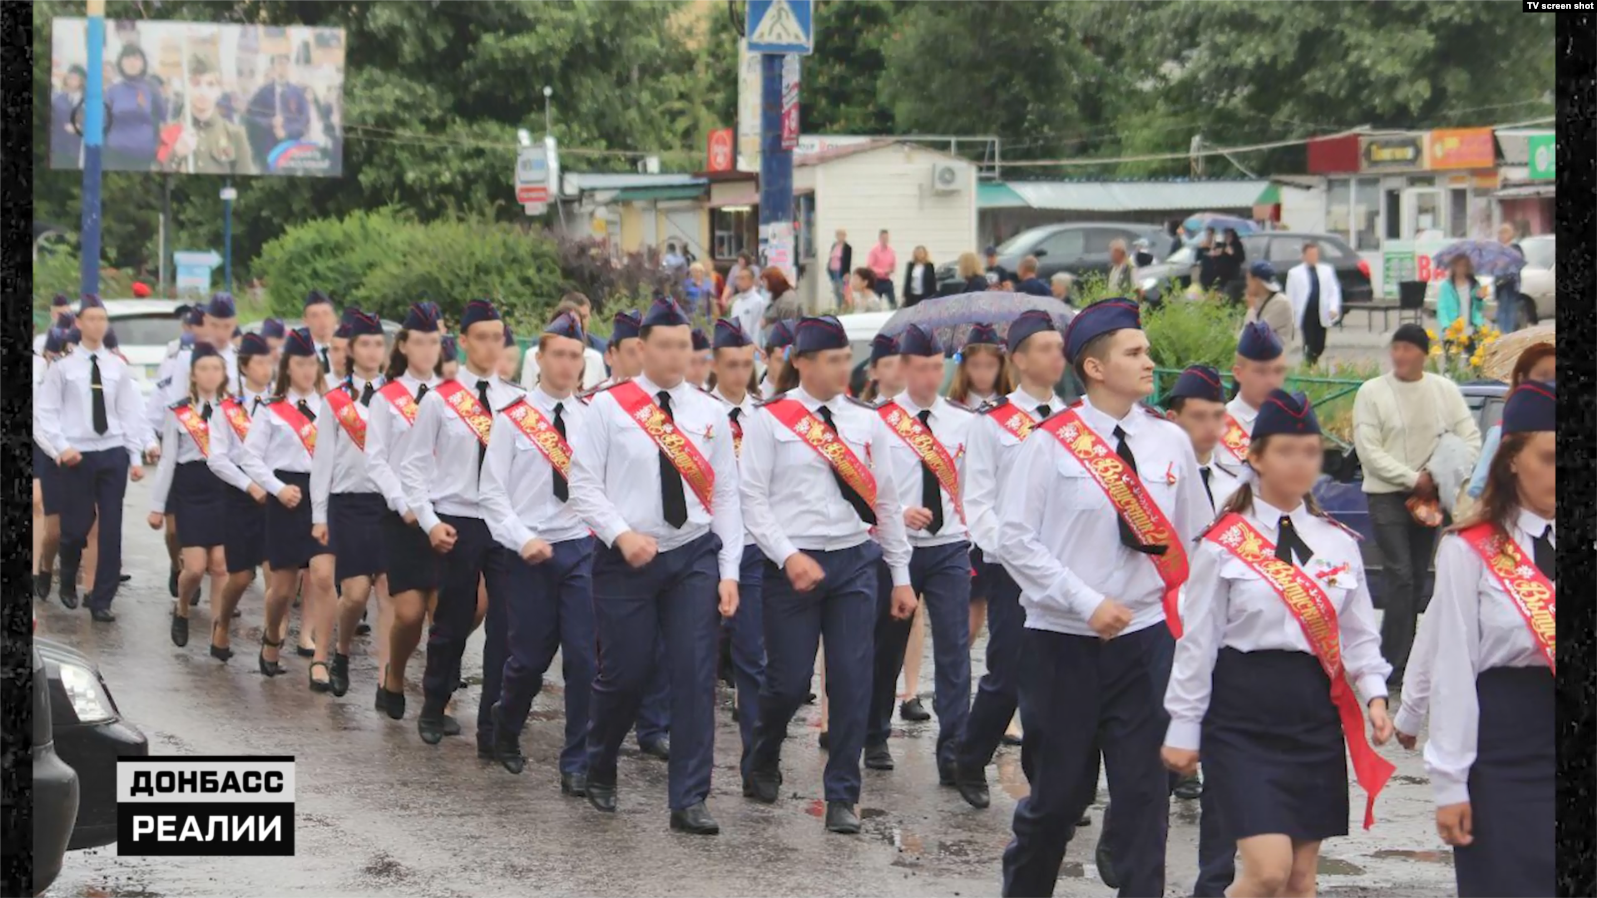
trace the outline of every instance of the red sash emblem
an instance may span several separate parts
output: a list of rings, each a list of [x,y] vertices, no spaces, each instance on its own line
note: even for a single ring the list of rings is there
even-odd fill
[[[1000,427],[1021,441],[1029,437],[1037,425],[1036,420],[1028,413],[1015,404],[1006,401],[1006,405],[997,407],[987,413]]]
[[[416,400],[402,382],[396,380],[384,385],[377,393],[387,399],[407,425],[414,425],[418,409],[418,404]]]
[[[1395,770],[1395,766],[1375,752],[1367,740],[1362,709],[1346,676],[1341,653],[1337,614],[1334,606],[1315,580],[1298,567],[1274,556],[1275,546],[1240,515],[1233,513],[1224,517],[1205,535],[1205,539],[1222,547],[1245,564],[1277,592],[1297,621],[1331,682],[1331,698],[1339,713],[1356,778],[1368,795],[1364,824],[1366,830],[1374,825],[1373,807],[1377,797]]]
[[[314,457],[317,431],[316,425],[305,417],[294,404],[285,400],[281,400],[271,404],[270,408],[279,418],[291,427],[299,438],[310,456]]]
[[[1242,427],[1235,417],[1228,412],[1225,418],[1225,428],[1220,441],[1239,462],[1246,462],[1251,439],[1249,432]]]
[[[339,387],[328,392],[324,397],[340,424],[360,451],[364,451],[367,422],[359,413],[355,401],[346,389]]]
[[[240,401],[235,398],[229,398],[222,401],[221,408],[230,425],[241,442],[247,437],[251,423],[251,419]]]
[[[1108,446],[1102,438],[1082,421],[1076,409],[1072,407],[1048,419],[1041,427],[1055,436],[1068,452],[1079,461],[1104,493],[1116,511],[1145,546],[1162,545],[1166,547],[1164,554],[1146,556],[1155,566],[1164,585],[1163,602],[1168,628],[1178,640],[1182,635],[1178,598],[1180,588],[1187,579],[1189,571],[1188,558],[1179,535],[1134,471]]]
[[[1458,533],[1480,556],[1499,584],[1513,601],[1531,635],[1537,644],[1552,673],[1556,674],[1556,585],[1546,577],[1515,541],[1494,524],[1485,521]]]
[[[868,505],[875,507],[877,496],[877,485],[873,475],[839,436],[796,400],[782,399],[766,403],[764,407],[785,427],[796,434],[838,473],[846,483],[860,495]]]
[[[435,391],[443,398],[446,405],[456,413],[471,429],[482,444],[486,447],[491,431],[492,420],[489,414],[467,388],[457,380],[448,380],[439,385]]]
[[[507,418],[547,459],[555,471],[569,480],[572,451],[568,443],[541,412],[522,398],[502,412]]]
[[[174,408],[173,412],[177,420],[184,428],[201,452],[202,457],[209,457],[209,424],[193,411],[192,405],[185,403],[184,405]]]
[[[708,462],[688,438],[634,381],[626,381],[609,390],[624,412],[651,438],[679,472],[706,511],[711,511],[715,474]]]
[[[909,413],[895,402],[888,402],[878,408],[878,413],[891,431],[900,438],[933,473],[943,490],[948,494],[961,521],[966,521],[959,486],[957,469],[954,458],[929,429],[922,424],[918,417]]]

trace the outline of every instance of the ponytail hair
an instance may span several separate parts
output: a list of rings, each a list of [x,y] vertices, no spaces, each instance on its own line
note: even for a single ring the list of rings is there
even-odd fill
[[[789,392],[797,388],[800,384],[800,377],[796,364],[797,358],[814,358],[814,352],[808,353],[795,353],[788,358],[779,375],[774,385],[775,393],[779,394]]]

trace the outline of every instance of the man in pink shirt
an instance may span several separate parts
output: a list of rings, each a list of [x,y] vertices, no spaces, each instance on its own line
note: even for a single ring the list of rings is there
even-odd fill
[[[876,292],[890,304],[896,307],[897,303],[894,288],[894,275],[896,271],[896,254],[889,245],[889,233],[886,229],[879,231],[879,243],[871,248],[867,258],[867,265],[877,277]]]

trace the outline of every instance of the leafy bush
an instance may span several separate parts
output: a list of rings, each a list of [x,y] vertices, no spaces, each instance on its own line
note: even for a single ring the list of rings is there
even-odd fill
[[[1144,308],[1142,315],[1143,327],[1151,344],[1154,360],[1159,367],[1178,369],[1197,364],[1208,364],[1223,370],[1229,370],[1235,355],[1237,336],[1241,328],[1243,314],[1240,308],[1211,298],[1192,301],[1174,299],[1163,303],[1156,309]]]
[[[39,253],[32,266],[33,286],[32,307],[35,312],[47,315],[50,301],[56,293],[61,293],[76,301],[81,289],[80,254],[59,249],[46,249]],[[115,269],[102,269],[100,275],[100,295],[111,298],[130,298],[133,278],[129,273]]]
[[[583,293],[593,302],[595,323],[602,317],[608,322],[610,313],[628,308],[643,308],[656,294],[669,292],[673,283],[672,276],[653,263],[642,253],[627,254],[619,262],[612,259],[608,248],[601,240],[591,238],[564,238],[556,241],[561,274],[567,289]]]
[[[352,299],[370,273],[388,258],[407,254],[409,230],[419,226],[398,216],[394,210],[385,208],[372,212],[356,212],[343,219],[315,219],[292,227],[264,246],[254,268],[267,285],[274,313],[292,318],[300,313],[305,295],[317,289],[340,300]]]

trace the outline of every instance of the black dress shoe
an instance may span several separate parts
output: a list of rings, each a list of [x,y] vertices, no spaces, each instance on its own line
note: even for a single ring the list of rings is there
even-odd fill
[[[640,751],[645,755],[665,761],[669,761],[670,753],[669,737],[663,737],[646,743],[640,743]]]
[[[332,691],[330,669],[328,663],[324,661],[314,661],[307,667],[308,684],[311,691],[319,693],[327,693]],[[319,667],[329,672],[329,680],[317,680],[314,676],[314,671]]]
[[[418,716],[417,723],[418,733],[424,743],[431,745],[438,745],[444,737],[444,716],[441,711],[430,712],[424,707],[422,713]]]
[[[108,609],[90,609],[90,614],[93,621],[100,623],[113,623],[117,620],[117,616]]]
[[[616,786],[612,784],[599,784],[591,781],[587,783],[586,796],[590,804],[595,810],[605,813],[614,813],[617,807],[616,798]]]
[[[77,583],[78,569],[76,565],[69,566],[63,562],[60,573],[59,596],[62,605],[69,610],[76,609],[79,605],[78,588]]]
[[[917,695],[901,703],[900,710],[900,717],[906,721],[922,722],[930,720],[932,715],[924,707],[920,699]]]
[[[765,804],[773,804],[778,801],[782,779],[780,772],[775,770],[756,770],[743,780],[743,795]]]
[[[1185,801],[1197,800],[1202,795],[1202,781],[1195,772],[1192,776],[1182,777],[1172,792],[1176,798]]]
[[[814,704],[818,697],[816,693],[812,692],[808,692],[804,704]]]
[[[951,762],[939,762],[938,766],[939,776],[939,785],[946,786],[952,786],[956,785],[958,779],[957,768],[955,764]]]
[[[1107,888],[1114,889],[1119,889],[1119,880],[1114,870],[1110,850],[1105,836],[1107,832],[1107,822],[1099,839],[1095,851],[1095,863],[1099,877]]]
[[[329,679],[331,690],[334,696],[342,696],[347,693],[349,686],[349,659],[347,655],[335,652],[329,672]]]
[[[282,642],[273,642],[263,637],[261,644],[261,649],[258,655],[258,667],[263,676],[270,678],[285,673],[279,661],[267,661],[264,657],[264,647],[280,647]]]
[[[130,574],[123,573],[119,575],[119,583],[125,583],[130,582],[132,578]]]
[[[525,763],[517,734],[511,731],[503,719],[502,706],[496,702],[490,709],[490,717],[494,730],[492,749],[493,756],[508,772],[518,775],[524,771]]]
[[[990,789],[984,778],[980,780],[971,779],[965,780],[956,780],[955,785],[961,797],[975,809],[987,809],[990,805]]]
[[[580,773],[562,773],[560,778],[562,794],[574,797],[586,797],[588,789],[588,783],[586,774]]]
[[[377,688],[376,709],[392,719],[397,720],[403,719],[406,708],[406,700],[403,692],[389,692],[380,681]]]
[[[720,827],[702,801],[679,811],[672,811],[670,817],[670,828],[675,831],[701,835],[712,835],[720,833]]]
[[[170,632],[170,638],[175,646],[182,647],[187,645],[189,637],[189,621],[187,617],[179,616],[174,612],[171,617]]]
[[[361,636],[369,634],[371,630],[370,626],[363,621],[358,623],[354,631],[354,636]]]
[[[1079,828],[1090,826],[1092,825],[1092,817],[1090,813],[1084,811],[1081,817],[1077,822],[1076,827]]]
[[[171,597],[175,599],[178,597],[178,585],[179,571],[177,567],[172,567],[169,573],[169,580],[168,584]]]
[[[1006,732],[1001,738],[1001,743],[1008,746],[1017,747],[1021,746],[1023,742],[1022,736],[1014,735]]]
[[[457,718],[447,713],[443,715],[443,735],[448,736],[459,736],[462,732],[462,728]]]
[[[851,804],[845,801],[828,801],[826,804],[825,821],[826,828],[829,832],[841,834],[858,834],[860,830],[860,821]]]
[[[824,751],[829,751],[830,744],[829,735],[829,731],[823,731],[819,733],[817,741],[819,748]]]
[[[33,584],[35,597],[42,600],[47,600],[49,596],[52,583],[52,574],[49,572],[35,573]]]
[[[880,743],[873,745],[867,745],[864,752],[864,767],[875,770],[890,771],[894,769],[894,761],[890,751],[885,743]]]

